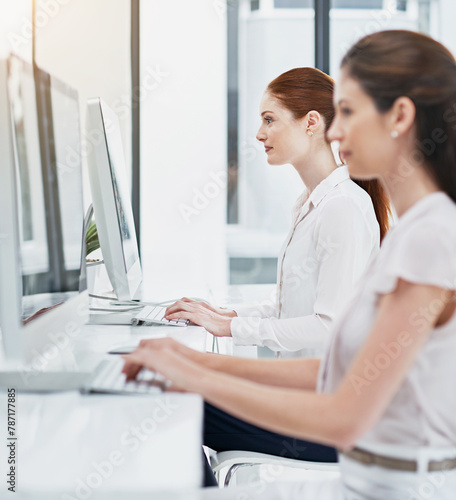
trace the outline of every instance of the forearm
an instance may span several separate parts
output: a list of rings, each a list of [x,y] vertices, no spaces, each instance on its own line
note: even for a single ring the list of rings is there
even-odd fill
[[[331,322],[331,315],[310,314],[306,316],[285,319],[271,318],[264,319],[251,317],[247,318],[234,318],[231,324],[231,333],[234,343],[238,345],[257,345],[269,347],[270,349],[289,352],[299,351],[306,348],[323,350],[329,339]]]
[[[241,358],[210,353],[204,353],[193,351],[187,357],[192,361],[199,365],[218,372],[234,376],[254,382],[266,385],[291,388],[304,389],[314,391],[316,388],[320,359],[266,360]]]

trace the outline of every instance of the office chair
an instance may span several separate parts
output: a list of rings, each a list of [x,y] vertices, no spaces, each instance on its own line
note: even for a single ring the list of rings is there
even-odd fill
[[[224,482],[224,487],[228,487],[236,472],[241,468],[262,465],[272,465],[281,466],[298,469],[333,472],[338,472],[340,464],[336,463],[314,462],[281,457],[257,452],[241,451],[236,450],[234,451],[219,452],[210,457],[212,470],[215,474],[217,480],[220,484],[221,473],[222,469],[228,467]]]

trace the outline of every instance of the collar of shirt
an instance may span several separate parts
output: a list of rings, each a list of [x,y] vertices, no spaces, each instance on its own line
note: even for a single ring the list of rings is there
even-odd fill
[[[324,198],[332,189],[345,180],[349,179],[348,167],[344,165],[341,166],[336,168],[331,174],[318,184],[314,190],[310,194],[309,196],[306,190],[298,199],[294,208],[294,214],[296,222],[300,220],[309,212],[311,203],[316,208]]]

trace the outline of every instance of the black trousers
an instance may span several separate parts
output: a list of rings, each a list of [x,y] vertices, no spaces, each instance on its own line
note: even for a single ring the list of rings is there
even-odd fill
[[[203,444],[217,451],[241,450],[264,453],[293,459],[323,462],[337,462],[337,453],[334,448],[274,433],[245,422],[205,402],[204,411],[204,431]],[[207,461],[205,459],[205,486],[213,486],[217,484]]]

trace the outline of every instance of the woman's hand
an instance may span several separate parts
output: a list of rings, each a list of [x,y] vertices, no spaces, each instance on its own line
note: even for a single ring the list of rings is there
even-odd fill
[[[204,369],[189,359],[193,351],[189,348],[170,338],[156,339],[142,340],[136,350],[129,355],[121,356],[125,359],[125,364],[122,371],[126,374],[127,380],[135,379],[142,367],[155,371],[164,376],[167,381],[165,386],[166,390],[185,392],[197,392],[198,383],[203,373]]]
[[[183,298],[171,305],[167,308],[166,313],[170,313],[181,310],[181,303],[183,302],[188,304],[192,304],[199,305],[209,310],[222,316],[233,318],[232,317],[237,317],[237,313],[233,310],[221,307],[217,307],[213,306],[207,302],[203,301],[198,301],[184,297]]]
[[[169,320],[182,318],[190,320],[194,324],[202,326],[210,333],[216,336],[231,336],[231,323],[232,317],[236,316],[235,311],[227,310],[216,308],[205,302],[200,302],[183,298],[167,308],[165,314],[165,318]]]

